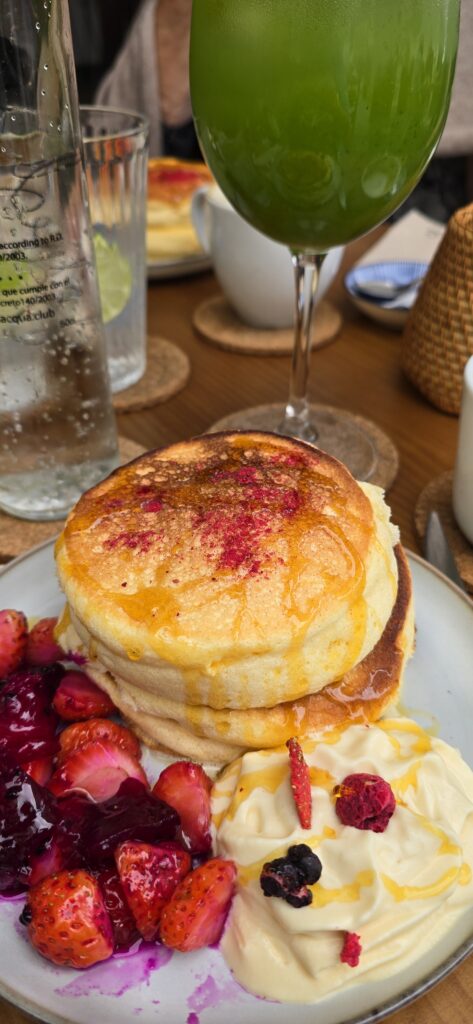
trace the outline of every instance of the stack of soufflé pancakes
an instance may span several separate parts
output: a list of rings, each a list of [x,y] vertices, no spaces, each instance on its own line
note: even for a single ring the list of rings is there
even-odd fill
[[[356,482],[342,464],[310,445],[279,436],[254,432],[211,434],[143,455],[83,495],[70,515],[56,548],[58,574],[68,602],[57,629],[64,650],[82,650],[87,657],[87,672],[108,693],[144,744],[172,754],[216,765],[229,762],[245,750],[276,747],[291,737],[377,720],[398,697],[404,666],[413,649],[413,610],[409,568],[380,488]]]

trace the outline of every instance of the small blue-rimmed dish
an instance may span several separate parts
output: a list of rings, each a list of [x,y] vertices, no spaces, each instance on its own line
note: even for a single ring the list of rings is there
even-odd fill
[[[406,321],[410,309],[416,300],[419,286],[428,270],[428,264],[415,261],[389,261],[389,262],[366,264],[353,268],[345,277],[345,286],[350,297],[357,308],[373,320],[393,329],[402,329]]]

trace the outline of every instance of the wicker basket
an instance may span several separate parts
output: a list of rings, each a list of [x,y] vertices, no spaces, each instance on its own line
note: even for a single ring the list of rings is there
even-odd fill
[[[449,223],[446,233],[427,274],[417,301],[410,314],[404,332],[402,358],[403,369],[410,380],[430,402],[445,412],[458,414],[460,410],[463,372],[466,361],[473,352],[473,203],[455,213]]]

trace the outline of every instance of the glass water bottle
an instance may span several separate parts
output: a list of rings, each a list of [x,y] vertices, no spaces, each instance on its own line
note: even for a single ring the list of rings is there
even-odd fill
[[[117,464],[117,436],[111,400],[82,156],[77,94],[67,0],[0,0],[0,507],[14,515],[29,519],[63,518],[82,492],[108,474]]]

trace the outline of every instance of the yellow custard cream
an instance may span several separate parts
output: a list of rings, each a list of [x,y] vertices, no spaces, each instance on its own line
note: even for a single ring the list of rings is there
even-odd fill
[[[473,902],[473,774],[458,752],[439,739],[431,737],[409,718],[392,718],[368,727],[356,725],[302,745],[310,771],[312,790],[312,829],[304,831],[299,825],[289,779],[289,764],[287,748],[249,753],[227,767],[214,787],[212,808],[218,854],[235,860],[239,870],[238,889],[220,949],[239,982],[257,995],[289,1002],[313,1002],[341,988],[390,976],[427,952]],[[335,811],[334,788],[353,772],[376,774],[390,783],[398,805],[384,833],[377,833],[342,825]],[[297,909],[277,897],[265,897],[258,881],[264,863],[287,854],[288,846],[306,842],[322,861],[322,876],[312,888],[313,904]],[[360,935],[362,950],[359,965],[353,969],[339,960],[346,931]]]

